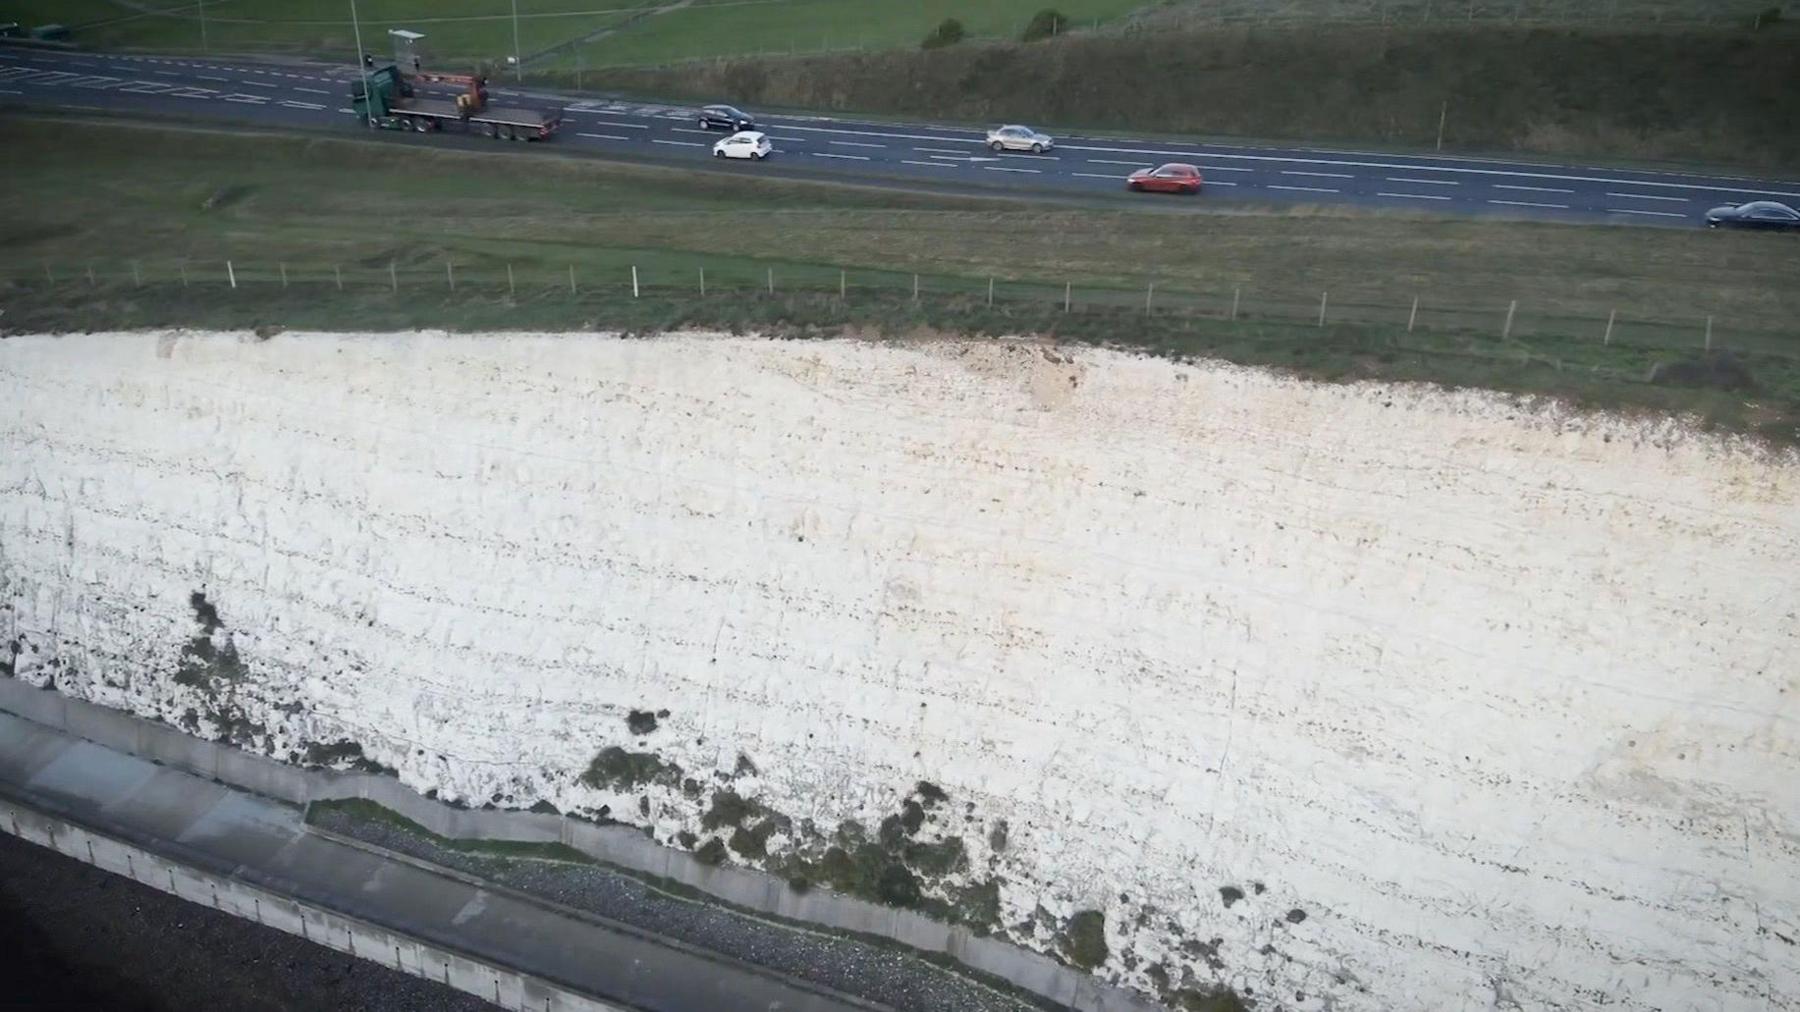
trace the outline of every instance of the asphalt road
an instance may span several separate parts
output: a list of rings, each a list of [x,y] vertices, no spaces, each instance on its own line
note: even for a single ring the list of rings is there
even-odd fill
[[[1133,170],[1175,160],[1199,164],[1207,181],[1203,201],[1350,205],[1431,212],[1692,227],[1713,206],[1762,198],[1800,203],[1800,182],[1457,157],[1234,145],[1061,134],[1052,153],[996,155],[985,149],[981,132],[965,127],[877,123],[822,117],[772,115],[761,118],[777,149],[768,163],[731,163],[736,171],[929,186],[934,189],[1116,197],[1122,201],[1181,201],[1195,198],[1125,193],[1123,178]],[[0,48],[0,108],[15,105],[169,115],[350,133],[366,129],[349,109],[349,85],[358,75],[356,68]],[[620,159],[709,164],[711,143],[722,134],[698,129],[690,108],[514,90],[496,82],[490,89],[492,105],[563,110],[563,130],[548,143]],[[442,134],[407,136],[408,144],[456,143]],[[421,88],[421,95],[450,95],[449,88]]]

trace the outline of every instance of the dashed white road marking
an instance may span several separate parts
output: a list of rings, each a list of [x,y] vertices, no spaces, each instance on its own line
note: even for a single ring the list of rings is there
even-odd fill
[[[326,108],[324,105],[288,100],[283,100],[280,104],[285,107],[312,110],[322,110]]]
[[[671,132],[694,134],[699,134],[704,135],[713,133],[713,131],[693,128],[672,127]]]
[[[1281,175],[1292,176],[1319,177],[1353,179],[1354,174],[1295,170],[1282,170]]]
[[[1558,209],[1568,209],[1570,205],[1521,201],[1503,200],[1488,200],[1487,203],[1497,205]]]
[[[644,130],[650,129],[649,124],[639,124],[627,123],[603,120],[592,120],[595,125],[619,128],[624,128]]]
[[[1122,180],[1126,177],[1114,174],[1097,174],[1076,172],[1070,174],[1077,177],[1106,179],[1116,181]]]
[[[694,142],[659,139],[652,139],[652,143],[676,146],[704,147],[706,145],[702,142]]]
[[[1507,184],[1493,184],[1495,189],[1502,189],[1520,191],[1572,194],[1574,190],[1561,188]]]
[[[1312,187],[1271,184],[1267,186],[1268,189],[1294,191],[1328,193],[1339,193],[1340,191],[1335,189]]]
[[[212,75],[196,75],[201,79],[217,82],[228,83],[229,79],[225,77]]]
[[[1682,213],[1629,209],[1607,208],[1607,213],[1680,218],[1685,218],[1689,216]]]
[[[159,75],[164,76],[177,77],[181,76],[179,73],[171,71],[159,70],[153,70],[153,73]]]
[[[297,86],[292,89],[297,92],[321,95],[328,95],[332,93],[323,89],[319,89]]]
[[[990,165],[981,167],[986,170],[1019,173],[1041,174],[1042,170],[1002,166],[995,166]]]
[[[884,149],[885,145],[879,144],[859,142],[832,140],[827,143],[835,145],[866,148]]]
[[[1690,202],[1690,198],[1618,192],[1608,192],[1606,196],[1619,198],[1671,202]]]
[[[813,156],[818,157],[838,159],[857,160],[867,161],[871,160],[869,156],[854,155],[837,153],[819,152],[811,152]]]
[[[253,86],[272,89],[279,87],[278,85],[270,82],[266,82],[247,80],[241,80],[240,83],[249,86]]]
[[[1142,161],[1124,161],[1101,159],[1089,159],[1089,164],[1097,164],[1120,165],[1135,167],[1149,167]]]
[[[919,147],[916,147],[911,150],[921,152],[960,155],[964,153],[963,149],[950,149]]]
[[[905,160],[903,159],[901,164],[906,164],[919,166],[956,168],[957,164],[950,162],[924,161]]]
[[[1424,179],[1403,177],[1386,177],[1386,181],[1422,185],[1457,186],[1461,184],[1457,181]]]
[[[1207,172],[1230,172],[1249,173],[1257,170],[1248,168],[1205,165],[1200,165],[1199,168]]]
[[[1379,197],[1402,199],[1443,200],[1451,200],[1451,196],[1438,194],[1422,194],[1387,192],[1379,192],[1375,195]]]
[[[588,138],[621,141],[629,139],[624,135],[617,135],[580,132],[576,136]]]

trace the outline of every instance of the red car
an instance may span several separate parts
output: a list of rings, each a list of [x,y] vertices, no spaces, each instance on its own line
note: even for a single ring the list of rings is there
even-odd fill
[[[1128,178],[1128,189],[1135,191],[1152,191],[1197,194],[1201,191],[1203,183],[1201,172],[1193,164],[1169,163],[1154,169],[1141,169],[1133,172]]]

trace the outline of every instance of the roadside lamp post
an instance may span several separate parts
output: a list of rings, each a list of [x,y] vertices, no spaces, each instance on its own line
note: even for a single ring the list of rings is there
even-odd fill
[[[207,34],[204,10],[205,0],[197,0],[197,7],[199,19],[202,48],[203,54],[209,54],[209,49],[207,39]]]
[[[517,4],[517,0],[512,0],[512,17],[515,48],[514,60],[516,81],[522,83],[522,57],[520,48]]]
[[[356,48],[356,58],[363,85],[363,94],[368,125],[374,127],[373,107],[368,70],[368,61],[361,41],[360,27],[355,0],[350,0],[350,10],[352,15],[353,31]]]

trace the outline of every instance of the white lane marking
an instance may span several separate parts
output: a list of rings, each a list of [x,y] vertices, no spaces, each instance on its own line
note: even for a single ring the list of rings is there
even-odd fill
[[[671,132],[695,134],[700,134],[704,135],[713,133],[713,131],[693,128],[671,127]]]
[[[1309,171],[1293,170],[1282,170],[1281,174],[1291,176],[1325,177],[1334,178],[1354,178],[1354,174]]]
[[[225,77],[212,75],[196,75],[201,79],[217,82],[228,83],[229,79]]]
[[[100,88],[119,85],[124,82],[120,78],[98,75],[90,75],[63,82],[64,86],[80,88]]]
[[[1607,213],[1680,218],[1685,218],[1689,216],[1682,213],[1628,209],[1606,208]]]
[[[1096,174],[1075,172],[1070,174],[1077,177],[1106,179],[1116,181],[1122,181],[1125,177],[1114,174]]]
[[[1535,186],[1500,184],[1493,184],[1494,188],[1519,191],[1543,192],[1552,193],[1571,194],[1576,191],[1569,189]]]
[[[1233,187],[1240,185],[1240,184],[1233,182],[1215,180],[1202,183],[1204,187],[1224,186]]]
[[[280,86],[273,83],[248,80],[241,80],[240,83],[244,85],[274,89]]]
[[[216,90],[192,86],[175,89],[167,94],[176,97],[197,99],[204,98],[211,98],[217,95]]]
[[[1386,181],[1423,185],[1457,186],[1461,184],[1457,181],[1424,179],[1403,177],[1386,177]]]
[[[1123,161],[1100,159],[1089,159],[1089,164],[1098,164],[1121,165],[1135,167],[1149,167],[1142,161]]]
[[[918,147],[911,149],[920,152],[949,154],[960,155],[964,153],[962,149],[949,149]]]
[[[356,111],[352,108],[344,107],[337,110],[339,113],[346,114],[351,114]]]
[[[998,157],[1009,158],[1019,158],[1035,160],[1061,160],[1058,156],[1043,154],[1008,153],[1002,152],[997,154]]]
[[[1606,196],[1619,198],[1671,202],[1691,202],[1690,198],[1616,192],[1608,192]]]
[[[152,82],[133,82],[121,87],[118,91],[125,93],[153,95],[164,94],[177,89],[180,86],[160,84]]]
[[[322,110],[326,108],[324,105],[288,100],[283,100],[280,104],[285,107],[313,110]]]
[[[159,70],[153,70],[154,74],[165,76],[177,77],[181,76],[179,73],[171,71]]]
[[[1447,195],[1402,193],[1388,192],[1379,192],[1375,195],[1379,197],[1402,199],[1447,200],[1453,199]]]
[[[853,155],[836,153],[818,152],[812,152],[811,154],[816,157],[866,161],[871,160],[869,156]]]
[[[328,95],[332,93],[323,89],[319,89],[297,86],[292,89],[297,92],[321,95]]]
[[[943,167],[954,168],[958,166],[953,163],[949,162],[915,161],[902,159],[902,164],[933,167]]]
[[[806,126],[785,123],[778,125],[783,129],[854,136],[880,137],[890,139],[921,140],[945,143],[964,143],[985,146],[985,142],[979,138],[963,138],[916,134]]]
[[[1209,151],[1201,153],[1207,158],[1297,164],[1310,164],[1349,168],[1366,168],[1407,171],[1428,170],[1470,176],[1482,176],[1547,180],[1731,193],[1751,193],[1764,196],[1800,198],[1800,192],[1756,189],[1738,186],[1721,186],[1708,184],[1660,182],[1546,172],[1532,172],[1451,166],[1425,166],[1374,161],[1345,161],[1284,156],[1229,154]],[[1104,153],[1127,153],[1155,156],[1167,156],[1176,153],[1117,147],[1063,145],[1061,150],[1086,151]],[[1193,153],[1180,153],[1186,158]]]
[[[846,141],[832,140],[827,143],[842,146],[846,146],[881,149],[885,148],[885,145],[879,144]]]
[[[24,93],[16,89],[10,89],[0,88],[0,93],[7,94],[20,95]]]
[[[679,146],[683,146],[702,147],[707,146],[702,142],[692,142],[658,139],[652,139],[652,143]]]
[[[596,139],[600,139],[621,141],[629,139],[624,135],[616,135],[592,133],[584,133],[577,133],[577,136]]]
[[[1336,189],[1320,188],[1316,187],[1294,186],[1271,184],[1266,188],[1270,189],[1294,191],[1329,193],[1339,193],[1340,191]]]
[[[1257,170],[1248,168],[1205,165],[1197,166],[1204,171],[1213,172],[1237,172],[1244,173],[1253,172]]]
[[[223,101],[245,104],[264,104],[268,101],[267,97],[247,95],[235,94],[223,96]]]
[[[1501,200],[1488,200],[1487,203],[1497,205],[1543,208],[1560,209],[1568,209],[1570,205],[1521,201]]]
[[[592,120],[595,125],[619,128],[626,128],[644,130],[650,129],[649,124],[637,124],[603,120]]]
[[[998,171],[1018,173],[1023,173],[1040,174],[1042,170],[988,165],[981,168],[991,171]]]

